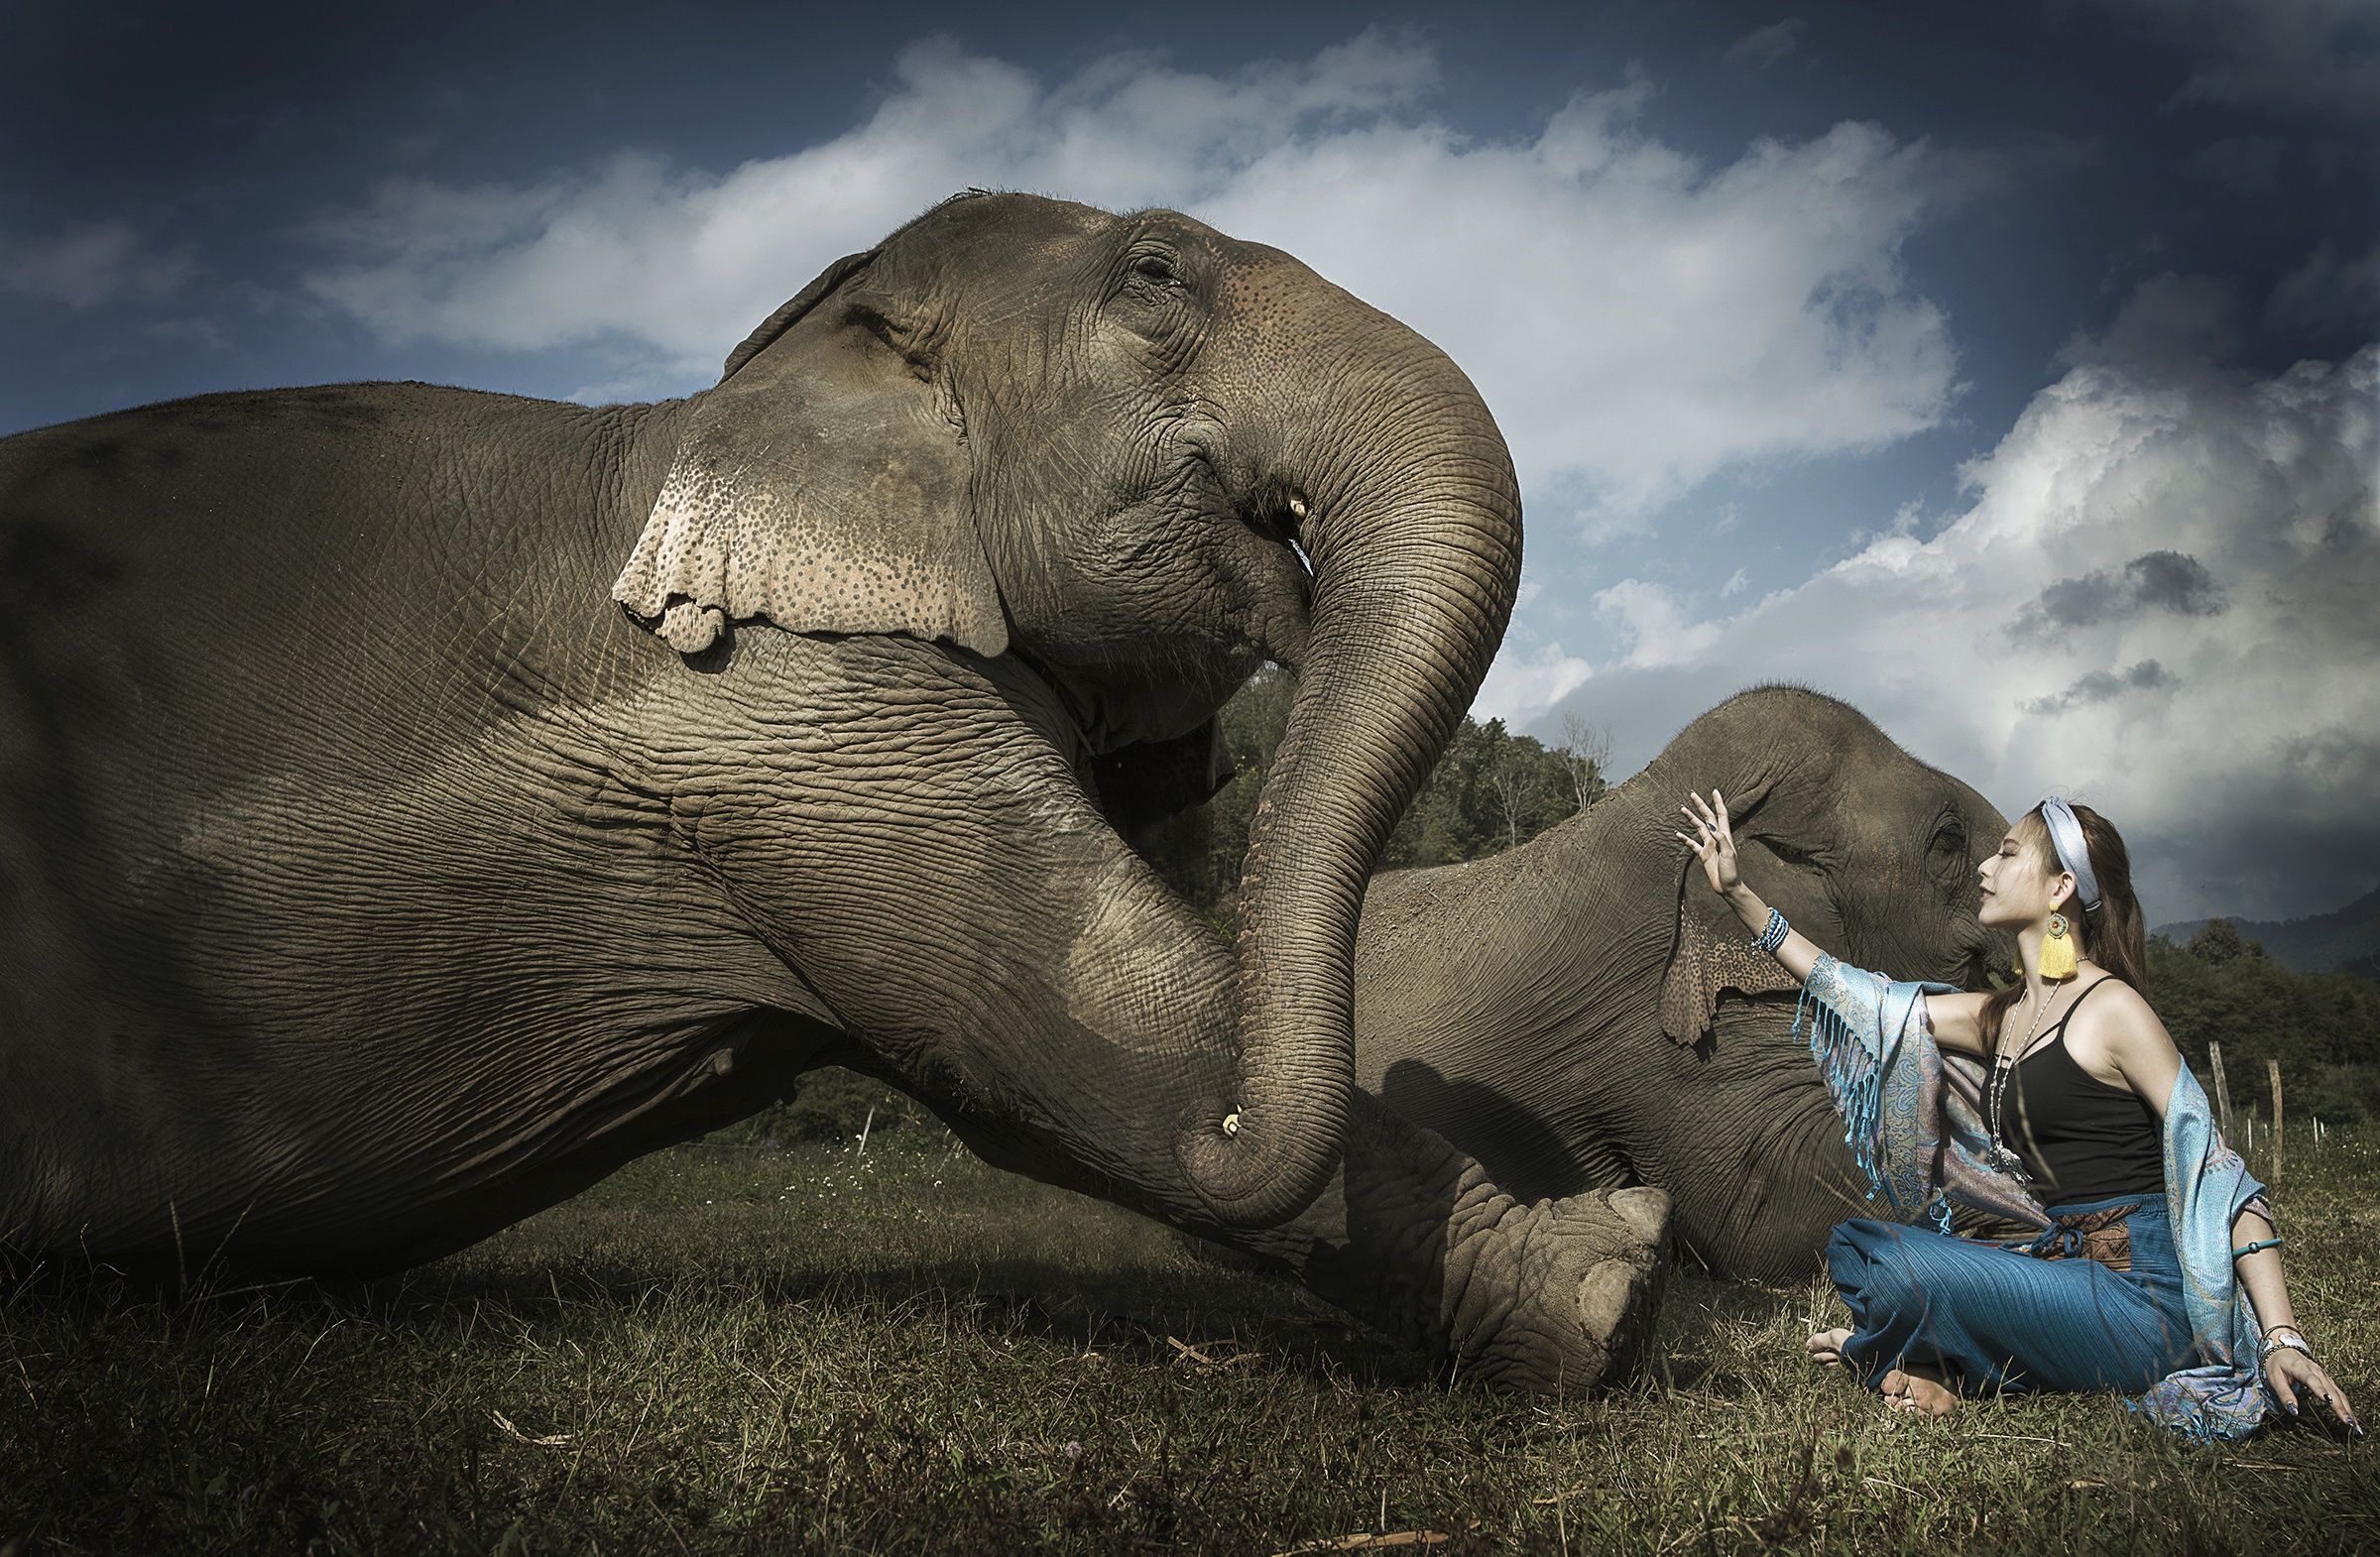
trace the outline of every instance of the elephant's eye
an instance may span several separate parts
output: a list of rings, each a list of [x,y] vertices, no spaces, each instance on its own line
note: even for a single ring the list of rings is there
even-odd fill
[[[1125,321],[1135,332],[1152,342],[1168,338],[1185,323],[1192,288],[1187,284],[1179,256],[1162,247],[1147,247],[1129,253],[1116,290],[1119,300],[1126,306]]]

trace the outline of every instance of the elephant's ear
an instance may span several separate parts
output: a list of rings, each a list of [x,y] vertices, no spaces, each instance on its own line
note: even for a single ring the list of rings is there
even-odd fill
[[[689,402],[675,457],[633,551],[612,589],[616,600],[682,654],[706,650],[730,622],[761,618],[793,633],[895,634],[948,641],[989,659],[1007,651],[1008,631],[996,581],[972,521],[967,453],[955,415],[927,368],[890,342],[898,335],[876,299],[864,303],[850,296],[873,254],[840,260],[735,349],[719,385]]]
[[[1799,985],[1738,923],[1716,895],[1704,890],[1700,873],[1690,862],[1680,897],[1676,937],[1662,986],[1661,1015],[1663,1032],[1682,1047],[1696,1044],[1711,1030],[1722,994],[1730,990],[1747,995],[1798,990]]]

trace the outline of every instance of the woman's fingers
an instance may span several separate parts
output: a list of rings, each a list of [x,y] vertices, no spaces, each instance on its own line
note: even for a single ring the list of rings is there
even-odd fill
[[[2320,1365],[2310,1365],[2308,1386],[2329,1407],[2338,1421],[2360,1433],[2361,1429],[2342,1390]]]

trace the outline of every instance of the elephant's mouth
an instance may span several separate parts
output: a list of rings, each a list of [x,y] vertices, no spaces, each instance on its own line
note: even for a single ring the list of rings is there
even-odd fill
[[[1273,611],[1259,621],[1258,636],[1264,657],[1298,676],[1302,673],[1309,645],[1310,621],[1308,615],[1317,571],[1307,543],[1313,511],[1310,500],[1296,488],[1269,482],[1231,511],[1236,520],[1278,556],[1283,581],[1293,586],[1296,604],[1288,609]]]
[[[1290,487],[1269,487],[1239,508],[1239,518],[1248,528],[1265,539],[1286,549],[1309,579],[1314,575],[1313,563],[1302,541],[1302,533],[1310,515],[1310,501],[1300,492]]]
[[[1999,960],[1994,955],[1995,948],[1991,938],[1984,936],[1969,940],[1964,949],[1965,954],[1952,982],[1970,992],[1984,992],[1992,989],[1991,975]]]

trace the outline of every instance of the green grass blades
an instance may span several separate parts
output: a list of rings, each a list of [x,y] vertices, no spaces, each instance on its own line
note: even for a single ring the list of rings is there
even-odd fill
[[[2142,1424],[2105,1396],[1976,1402],[1948,1425],[1888,1416],[1867,1393],[1803,1362],[1802,1336],[1841,1315],[1829,1290],[1675,1280],[1651,1376],[1596,1401],[1563,1405],[1436,1387],[1420,1369],[1286,1284],[1199,1261],[1160,1229],[1111,1208],[997,1173],[913,1129],[868,1147],[686,1148],[645,1159],[586,1195],[460,1256],[373,1289],[276,1286],[159,1306],[74,1273],[43,1272],[6,1295],[0,1406],[0,1552],[1287,1552],[1300,1549],[1556,1553],[2354,1551],[2380,1547],[2380,1485],[2370,1448],[2296,1428],[2217,1450],[2195,1449]],[[2320,1145],[2292,1138],[2282,1196],[2294,1284],[2312,1341],[2369,1414],[2380,1416],[2375,1320],[2380,1164],[2359,1131],[2331,1130]]]

